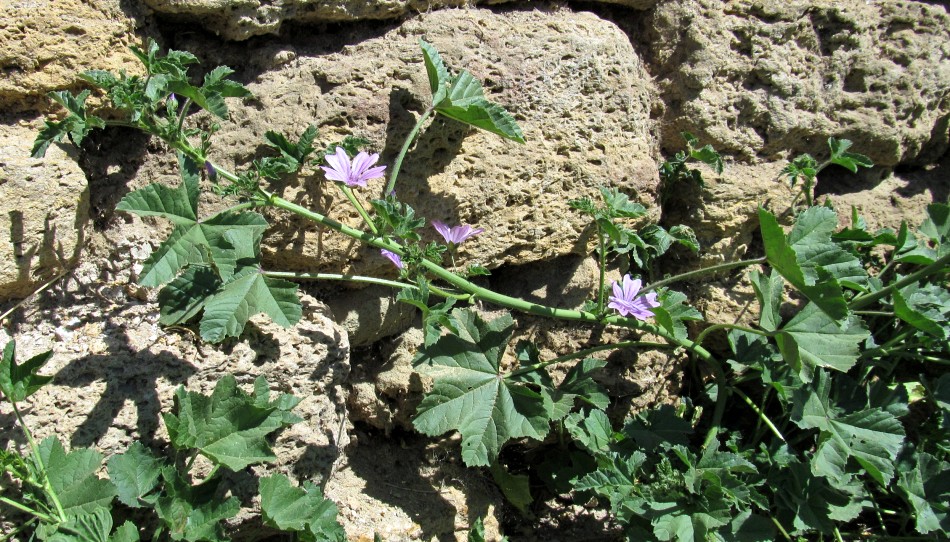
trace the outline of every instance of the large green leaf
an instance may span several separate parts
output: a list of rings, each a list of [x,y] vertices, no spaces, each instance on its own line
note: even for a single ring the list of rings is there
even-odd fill
[[[113,522],[111,512],[106,508],[99,508],[93,513],[71,516],[63,523],[55,526],[47,524],[38,529],[36,533],[38,538],[47,542],[117,542],[127,540],[125,533],[125,526],[119,529],[116,536],[110,538]],[[138,534],[136,530],[134,540],[138,540]]]
[[[154,502],[154,496],[146,497],[157,486],[160,479],[163,462],[150,453],[141,442],[135,441],[126,452],[112,456],[107,463],[109,477],[116,489],[118,498],[125,505],[134,508],[144,507],[144,503]]]
[[[204,307],[206,303],[219,289],[223,282],[211,267],[199,265],[191,265],[183,273],[169,283],[159,292],[158,297],[160,308],[160,315],[159,322],[163,325],[176,325],[187,322],[197,315]]]
[[[219,342],[228,336],[237,337],[242,333],[245,326],[252,316],[261,313],[265,313],[278,324],[285,327],[291,326],[300,320],[302,313],[300,302],[296,295],[297,285],[289,281],[265,276],[257,268],[247,268],[239,272],[204,304],[204,312],[200,324],[200,335],[209,342]]]
[[[424,61],[429,81],[433,104],[439,104],[446,97],[448,84],[450,76],[448,71],[444,64],[438,51],[430,44],[420,39],[420,43],[423,53]]]
[[[95,473],[101,468],[102,456],[99,452],[89,449],[77,449],[67,453],[61,442],[54,436],[45,439],[39,446],[39,455],[45,468],[47,479],[67,515],[79,515],[95,513],[98,508],[107,508],[116,494],[114,487],[108,480],[98,478]]]
[[[889,484],[895,472],[894,464],[904,440],[904,430],[899,420],[892,414],[879,408],[869,408],[844,414],[831,404],[831,377],[820,370],[813,389],[801,389],[792,420],[803,429],[816,429],[820,431],[817,449],[811,461],[811,469],[814,474],[826,477],[834,484],[841,480],[846,480],[855,470],[848,467],[848,461],[851,457],[874,479],[883,486]]]
[[[511,438],[527,437],[542,439],[548,430],[548,420],[541,396],[528,388],[500,374],[499,362],[512,333],[514,322],[508,314],[486,323],[475,311],[455,309],[452,314],[458,325],[458,334],[446,334],[420,349],[416,364],[417,370],[434,378],[433,388],[419,406],[413,424],[417,430],[431,436],[457,430],[462,434],[462,458],[468,466],[487,466],[496,458],[503,444]]]
[[[834,320],[844,320],[849,313],[839,280],[833,273],[821,265],[839,265],[842,273],[851,279],[854,272],[850,264],[846,265],[839,253],[827,247],[830,242],[830,235],[836,224],[836,218],[832,210],[830,216],[819,208],[811,208],[806,210],[788,238],[772,214],[760,207],[759,212],[760,227],[767,259],[770,266],[794,287]]]
[[[294,487],[286,476],[280,473],[259,479],[259,491],[261,498],[261,509],[264,523],[284,531],[304,532],[302,538],[306,540],[318,540],[322,542],[344,542],[346,538],[345,532],[337,520],[338,508],[332,501],[323,497],[320,488],[309,482],[305,482],[302,487]]]
[[[175,412],[162,414],[172,443],[178,449],[194,448],[214,462],[235,471],[240,470],[251,464],[273,461],[275,457],[266,439],[267,435],[295,421],[287,412],[295,403],[282,398],[270,403],[266,395],[266,386],[256,386],[255,395],[249,395],[239,388],[233,375],[227,374],[218,381],[211,396],[186,391],[183,386],[177,390],[175,396]]]
[[[935,203],[927,206],[928,218],[924,220],[920,227],[920,232],[928,237],[933,243],[937,244],[938,248],[937,255],[942,256],[950,252],[950,205],[939,203]]]
[[[857,362],[860,344],[870,335],[861,318],[854,315],[847,317],[843,322],[834,320],[815,303],[809,303],[779,331],[775,337],[785,361],[798,372],[801,379],[806,382],[810,382],[816,367],[824,367],[846,372]]]
[[[768,480],[769,486],[774,488],[774,515],[781,524],[792,527],[789,531],[795,534],[816,530],[821,533],[830,533],[838,526],[838,522],[846,523],[854,519],[861,513],[864,488],[860,481],[848,481],[832,486],[826,478],[813,475],[805,464],[795,460],[774,470]]]
[[[938,285],[926,285],[913,284],[893,293],[894,312],[897,317],[918,329],[938,339],[945,340],[950,333],[950,292]]]
[[[784,280],[774,269],[771,274],[767,276],[757,271],[751,271],[748,275],[760,306],[759,326],[766,331],[775,331],[781,324],[781,318],[779,310],[784,297]]]
[[[167,219],[177,226],[189,226],[194,224],[198,221],[197,212],[198,180],[197,167],[192,160],[179,153],[180,170],[183,178],[182,182],[179,186],[174,188],[163,184],[154,183],[128,194],[116,205],[116,209],[143,216],[157,216]]]
[[[0,390],[9,401],[16,403],[24,400],[53,379],[53,376],[44,376],[35,374],[52,356],[52,351],[44,352],[32,357],[21,365],[16,363],[16,349],[15,342],[11,340],[5,345],[0,362]]]

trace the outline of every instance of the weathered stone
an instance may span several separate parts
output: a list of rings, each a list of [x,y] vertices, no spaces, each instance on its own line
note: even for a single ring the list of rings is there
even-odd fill
[[[439,9],[508,3],[513,0],[287,0],[276,3],[258,0],[144,0],[146,4],[160,14],[201,25],[227,39],[234,40],[243,40],[259,35],[276,34],[284,23],[312,24],[331,22],[350,22],[364,20],[389,20]],[[654,6],[658,0],[600,0],[606,3],[644,10]]]
[[[51,146],[44,160],[30,158],[32,142],[36,132],[28,125],[0,125],[0,232],[0,301],[15,297],[26,296],[43,283],[70,268],[79,256],[89,219],[89,198],[86,178],[72,157],[56,146]]]
[[[296,60],[263,74],[250,85],[260,103],[258,107],[235,107],[231,119],[216,136],[218,148],[229,149],[235,162],[247,162],[256,152],[265,131],[276,128],[297,135],[310,123],[319,125],[322,145],[353,134],[371,139],[370,150],[382,150],[382,162],[391,164],[416,118],[429,101],[429,89],[418,41],[423,35],[440,50],[449,67],[469,70],[485,82],[487,96],[508,108],[519,122],[529,143],[524,146],[441,118],[426,128],[405,162],[395,191],[425,219],[478,225],[487,231],[465,242],[456,261],[460,266],[476,260],[491,268],[508,263],[525,263],[573,253],[587,254],[589,246],[588,218],[568,208],[570,198],[599,197],[598,186],[617,187],[650,205],[655,198],[658,177],[650,108],[654,95],[651,80],[626,36],[614,25],[588,13],[518,11],[499,15],[483,9],[439,11],[420,16],[377,38],[369,39],[330,55],[296,46]],[[348,272],[363,274],[394,273],[393,266],[374,249],[360,248],[358,243],[304,221],[279,216],[263,248],[269,266],[293,270]],[[283,189],[284,196],[358,227],[359,218],[320,170]],[[363,200],[379,196],[382,185],[379,180],[360,193]],[[423,233],[427,240],[441,239],[428,227]]]
[[[46,92],[77,86],[82,71],[94,69],[117,71],[124,69],[132,74],[141,71],[140,65],[127,46],[141,43],[136,34],[143,11],[136,3],[117,0],[4,0],[0,14],[0,69],[3,73],[0,83],[0,109],[5,111],[50,110],[50,102],[46,96]]]
[[[783,151],[812,153],[820,159],[827,156],[826,139],[831,136],[853,139],[856,148],[882,166],[933,161],[947,150],[950,106],[945,93],[950,84],[950,19],[945,5],[917,2],[893,2],[781,0],[722,2],[711,0],[685,0],[660,3],[640,40],[647,46],[663,97],[662,147],[674,151],[682,147],[679,131],[690,131],[721,151],[745,158],[761,157],[773,159]]]
[[[327,303],[335,320],[348,333],[350,344],[355,347],[366,345],[401,332],[411,324],[416,309],[410,305],[396,301],[396,290],[385,287],[371,287],[361,290],[345,290],[341,294],[328,299]]]

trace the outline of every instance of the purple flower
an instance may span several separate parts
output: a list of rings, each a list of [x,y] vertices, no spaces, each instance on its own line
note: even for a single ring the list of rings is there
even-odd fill
[[[623,316],[632,316],[637,319],[644,320],[654,316],[651,309],[661,306],[657,299],[657,294],[653,292],[637,297],[637,295],[641,289],[642,283],[640,279],[631,279],[629,275],[625,275],[622,280],[622,287],[615,280],[612,285],[613,294],[609,299],[608,307],[615,309]]]
[[[439,221],[433,221],[431,225],[440,233],[447,243],[456,245],[460,244],[469,238],[485,231],[481,228],[473,228],[468,225],[455,226],[451,228],[444,223]]]
[[[400,270],[404,269],[404,264],[400,256],[393,252],[381,248],[381,254],[388,259]]]
[[[349,187],[361,186],[367,187],[366,181],[381,178],[386,166],[371,167],[378,161],[379,155],[375,153],[371,155],[364,152],[357,154],[351,162],[345,150],[337,146],[335,155],[327,155],[326,160],[330,167],[320,166],[325,172],[327,179],[344,182]]]
[[[216,170],[210,161],[206,161],[204,165],[209,178],[212,181],[216,181],[217,177],[217,173]]]

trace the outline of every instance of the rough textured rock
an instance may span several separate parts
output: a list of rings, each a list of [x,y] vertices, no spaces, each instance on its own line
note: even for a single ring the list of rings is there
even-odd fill
[[[227,39],[234,40],[244,40],[254,36],[277,33],[284,23],[312,24],[331,22],[349,22],[363,20],[387,20],[447,8],[509,3],[513,0],[288,0],[277,3],[259,0],[143,0],[146,4],[160,14],[180,20],[197,23]],[[653,7],[658,0],[601,0],[607,3],[643,10]]]
[[[352,134],[370,138],[372,149],[382,151],[382,162],[391,163],[411,127],[428,102],[429,90],[418,42],[423,35],[438,48],[449,67],[468,69],[485,82],[488,96],[508,108],[518,120],[530,144],[520,145],[482,131],[470,130],[455,121],[438,119],[424,130],[405,162],[395,191],[424,218],[452,223],[478,224],[488,231],[464,243],[458,264],[476,259],[489,267],[547,259],[570,253],[588,252],[587,219],[566,206],[568,199],[598,195],[597,186],[612,185],[651,203],[655,197],[658,176],[650,110],[654,96],[651,80],[626,36],[616,26],[589,13],[516,11],[499,15],[483,9],[437,11],[415,18],[377,38],[370,38],[331,54],[296,45],[295,59],[258,77],[250,86],[259,100],[257,107],[234,107],[233,118],[217,135],[218,148],[233,150],[232,159],[243,163],[252,157],[265,131],[276,128],[299,135],[309,122],[319,125],[322,145]],[[361,249],[352,242],[303,221],[280,218],[264,250],[270,266],[297,270],[392,274],[392,265],[375,250]],[[359,226],[337,189],[318,171],[283,189],[284,197],[327,212],[332,217]],[[382,184],[378,181],[365,191],[363,198],[378,197]],[[427,227],[427,239],[436,239],[435,231]]]
[[[387,287],[371,287],[361,290],[345,290],[327,300],[328,305],[336,322],[347,332],[351,346],[358,347],[373,343],[381,339],[401,332],[411,325],[416,309],[407,304],[395,301],[398,290]]]
[[[779,0],[723,2],[711,0],[685,0],[659,3],[640,40],[647,46],[663,97],[663,147],[672,151],[681,147],[680,131],[690,131],[722,151],[745,158],[772,157],[785,150],[823,155],[828,136],[847,137],[879,165],[890,166],[902,163],[928,163],[947,151],[950,102],[946,94],[950,81],[950,21],[945,4],[901,1],[892,2]]]
[[[76,86],[79,82],[78,75],[85,70],[96,69],[117,71],[123,69],[131,73],[140,72],[139,63],[128,49],[129,45],[141,45],[136,31],[144,24],[142,7],[137,3],[119,0],[9,0],[4,2],[0,20],[0,70],[4,74],[0,81],[0,111],[48,110],[50,106],[45,94],[49,91]]]
[[[218,346],[200,343],[194,334],[169,332],[157,326],[158,311],[154,303],[143,303],[128,295],[134,262],[122,253],[143,243],[139,230],[129,228],[116,235],[110,253],[85,260],[75,272],[18,312],[21,324],[14,322],[12,333],[0,339],[4,345],[12,334],[22,359],[50,349],[55,353],[43,373],[55,375],[54,381],[28,399],[30,407],[25,419],[37,438],[56,435],[69,447],[95,447],[107,456],[125,450],[134,440],[160,451],[167,443],[167,434],[159,413],[171,410],[174,391],[182,384],[189,390],[209,394],[224,373],[232,373],[246,390],[260,374],[267,378],[273,393],[290,393],[302,399],[294,411],[305,420],[282,431],[273,446],[280,463],[252,468],[256,476],[281,471],[298,480],[327,477],[347,442],[345,397],[342,386],[349,373],[349,348],[345,333],[328,318],[326,306],[304,296],[304,319],[292,329],[284,329],[262,318],[255,319],[240,340],[231,340]],[[248,503],[257,485],[248,471],[230,475],[231,490]],[[230,525],[252,539],[251,509],[246,506]],[[23,440],[11,419],[4,423],[0,443]],[[11,415],[7,405],[1,406],[4,421]],[[106,261],[121,262],[117,269]]]
[[[0,125],[0,236],[0,301],[27,295],[46,281],[64,272],[75,263],[82,246],[89,220],[89,196],[85,176],[72,157],[56,146],[50,148],[44,160],[30,158],[30,152],[35,131],[28,125]]]

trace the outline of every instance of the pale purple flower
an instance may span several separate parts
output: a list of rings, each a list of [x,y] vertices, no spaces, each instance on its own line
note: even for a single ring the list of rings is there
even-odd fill
[[[327,179],[343,182],[350,187],[367,187],[366,181],[383,177],[386,166],[371,167],[379,160],[379,154],[358,153],[351,162],[345,150],[337,146],[335,155],[327,155],[326,160],[330,167],[320,166],[325,172]]]
[[[381,254],[388,259],[400,270],[404,269],[404,264],[400,256],[393,252],[381,248]]]
[[[640,320],[646,320],[654,316],[651,309],[660,306],[655,292],[648,293],[642,296],[637,296],[642,287],[641,279],[631,279],[629,275],[625,275],[622,280],[622,286],[615,281],[612,283],[613,295],[609,297],[608,307],[615,309],[623,316],[631,316]]]
[[[469,238],[480,233],[484,232],[484,228],[473,228],[469,225],[465,225],[450,227],[444,223],[439,221],[433,221],[431,225],[440,233],[447,243],[456,245],[460,244]]]

